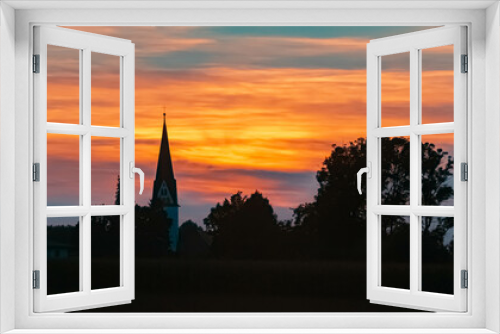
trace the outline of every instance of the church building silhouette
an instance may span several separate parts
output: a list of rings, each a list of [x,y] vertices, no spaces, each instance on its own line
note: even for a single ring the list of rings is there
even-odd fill
[[[163,130],[157,166],[156,177],[154,182],[152,198],[152,202],[160,201],[168,217],[172,222],[169,230],[170,244],[171,250],[175,252],[177,249],[179,224],[179,209],[176,180],[174,176],[173,165],[171,157],[167,130],[166,123],[166,114],[163,112]]]

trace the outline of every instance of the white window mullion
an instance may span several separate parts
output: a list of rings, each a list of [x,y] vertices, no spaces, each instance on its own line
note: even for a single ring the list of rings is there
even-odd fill
[[[84,205],[83,201],[84,195],[83,189],[84,179],[83,169],[81,167],[81,163],[83,159],[83,136],[85,133],[85,127],[83,126],[84,112],[84,102],[83,98],[84,94],[83,92],[84,86],[84,52],[80,48],[79,53],[79,124],[75,125],[76,128],[74,130],[78,131],[79,137],[79,205],[82,206]],[[85,220],[84,215],[79,217],[79,242],[78,246],[79,250],[79,291],[81,292],[89,289],[85,284],[87,280],[84,276],[85,270],[84,264],[87,259],[85,253],[88,249],[84,245],[86,240],[84,236],[86,233],[85,228]],[[68,125],[60,124],[47,123],[47,132],[56,133],[61,133],[57,130],[64,132]]]
[[[381,127],[373,130],[373,134],[378,137],[381,138],[396,137],[403,136],[407,136],[409,135],[411,131],[411,127],[409,126],[395,126],[393,127],[385,127],[383,128]]]
[[[50,206],[46,208],[46,216],[49,217],[82,217],[88,213],[89,210],[90,209],[82,206]]]
[[[89,208],[91,204],[91,136],[88,131],[80,137],[82,142],[80,161],[80,169],[82,172],[82,182],[81,186],[82,196],[82,205]],[[81,96],[82,106],[82,125],[86,128],[91,127],[91,51],[88,49],[83,49],[83,68],[81,81],[82,83],[82,92]]]
[[[373,131],[376,136],[380,138],[391,137],[405,136],[409,136],[411,132],[421,135],[432,134],[443,134],[454,133],[454,128],[455,126],[453,122],[446,122],[448,123],[424,124],[417,125],[411,126],[398,126],[390,127],[378,128]]]
[[[135,189],[134,174],[131,174],[130,168],[134,165],[135,157],[135,151],[134,147],[135,139],[135,116],[133,110],[135,103],[135,81],[134,77],[135,69],[135,59],[134,46],[132,43],[132,52],[121,57],[121,71],[122,75],[121,86],[121,97],[120,101],[121,109],[121,127],[130,134],[126,136],[121,140],[122,177],[121,188],[122,204],[129,212],[121,217],[122,245],[121,260],[121,274],[122,278],[121,283],[123,287],[133,287],[135,283],[134,270],[135,272],[135,197],[129,194],[135,194]],[[130,300],[134,298],[134,289],[128,291]]]
[[[94,216],[109,216],[122,215],[127,214],[130,210],[129,208],[123,205],[94,205],[90,207],[90,213]]]
[[[423,217],[423,216],[432,217],[454,217],[455,215],[455,211],[453,206],[418,206],[413,208],[412,212],[417,215]]]
[[[454,207],[450,206],[415,206],[411,207],[408,205],[376,205],[373,209],[373,213],[380,215],[405,216],[409,216],[413,213],[419,216],[442,217],[454,217],[455,213]]]
[[[383,215],[402,216],[409,216],[411,212],[411,209],[409,205],[377,205],[373,208],[373,212],[379,215]]]
[[[432,134],[443,134],[454,133],[454,124],[453,122],[449,122],[447,123],[425,124],[416,125],[416,126],[412,128],[412,131],[417,134],[421,135]]]
[[[91,52],[89,48],[84,48],[83,52],[81,79],[82,86],[81,91],[81,98],[82,108],[81,115],[82,119],[81,122],[84,128],[88,129],[91,125]],[[80,169],[82,174],[82,178],[80,188],[82,192],[82,205],[86,208],[90,208],[91,204],[91,135],[88,131],[80,137],[82,142],[80,162]],[[83,217],[82,238],[82,252],[81,256],[82,264],[82,270],[80,276],[83,281],[83,291],[90,294],[91,288],[91,216],[89,209]]]
[[[419,95],[420,91],[419,86],[420,80],[419,51],[413,47],[410,51],[410,126],[411,130],[410,137],[410,206],[411,210],[410,219],[410,290],[413,294],[419,290],[420,265],[420,251],[421,247],[419,235],[421,227],[419,217],[413,212],[413,208],[419,204],[420,184],[421,174],[419,166],[420,164],[420,138],[413,130],[418,126],[420,117],[419,106]]]
[[[81,262],[80,269],[81,267],[80,275],[80,279],[82,283],[82,291],[88,294],[91,290],[91,246],[90,242],[91,232],[91,218],[90,214],[87,214],[81,218],[82,226],[80,227],[81,235],[80,239],[82,252],[80,256]]]
[[[98,126],[87,126],[75,124],[53,123],[49,122],[46,127],[47,133],[57,134],[74,135],[78,135],[82,136],[88,133],[94,136],[107,137],[117,138],[121,138],[125,137],[129,135],[133,135],[133,131],[121,128],[117,128]]]
[[[131,131],[127,129],[121,128],[115,128],[99,126],[91,126],[89,129],[90,133],[94,136],[107,137],[117,138],[121,138],[125,137],[129,135],[134,135],[134,131],[133,130]]]
[[[84,135],[89,132],[89,128],[83,125],[77,124],[54,123],[48,122],[46,127],[47,129],[47,133],[59,134],[72,135]],[[82,80],[79,81],[82,82]]]
[[[422,291],[422,254],[423,250],[422,245],[422,215],[419,211],[422,207],[422,153],[422,134],[431,133],[448,133],[443,131],[453,132],[454,123],[436,124],[432,124],[422,125],[422,50],[416,50],[416,61],[418,69],[416,79],[417,88],[416,97],[416,103],[417,107],[415,119],[416,123],[413,127],[413,132],[418,141],[417,146],[417,163],[415,171],[417,175],[415,182],[417,188],[415,189],[416,197],[415,207],[412,214],[416,217],[418,232],[416,239],[418,246],[418,254],[417,263],[418,269],[416,279],[418,281],[417,288],[417,292]],[[440,208],[429,207],[435,211]],[[453,215],[453,209],[449,210]]]
[[[126,219],[124,215],[120,215],[120,259],[119,257],[120,265],[120,286],[125,286],[126,274],[126,258],[125,253],[127,249],[125,239],[125,227]],[[126,196],[124,196],[124,189],[128,182],[130,177],[124,167],[126,159],[125,150],[126,144],[123,138],[120,141],[120,171],[121,179],[119,187],[120,187],[120,203],[118,204],[126,205],[125,200]],[[124,66],[124,58],[120,56],[120,127],[122,130],[125,126],[124,107],[125,107],[124,98],[124,73],[125,75]]]
[[[84,225],[84,217],[79,217],[79,246],[78,244],[79,252],[79,292],[85,291],[87,287],[83,285],[86,280],[85,281],[84,276],[85,271],[84,264],[84,253],[86,249],[83,245],[85,240],[84,235],[86,231],[85,232]]]
[[[381,250],[380,246],[380,217],[375,212],[374,208],[380,204],[380,169],[377,162],[380,155],[380,139],[375,136],[374,132],[379,126],[382,121],[378,112],[381,104],[380,99],[380,75],[379,71],[381,63],[380,58],[372,53],[370,47],[367,50],[367,82],[374,83],[367,86],[367,106],[368,110],[367,117],[367,142],[366,144],[367,166],[371,166],[371,177],[366,184],[367,194],[366,200],[367,202],[367,292],[369,300],[375,297],[371,294],[378,286],[381,280],[380,265],[380,254]]]
[[[376,243],[377,251],[372,253],[377,257],[375,261],[376,265],[375,269],[377,277],[376,275],[377,280],[373,282],[372,286],[376,288],[382,286],[382,215],[378,215],[374,217],[373,222],[375,223],[376,229],[375,233],[376,237]]]

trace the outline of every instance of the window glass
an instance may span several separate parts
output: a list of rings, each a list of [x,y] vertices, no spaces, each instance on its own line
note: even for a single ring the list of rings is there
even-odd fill
[[[120,127],[120,103],[121,99],[120,90],[120,57],[94,52],[91,53],[92,68],[91,66],[92,89],[91,93],[92,99],[92,104],[91,121],[92,125]]]
[[[407,216],[381,216],[381,239],[382,245],[381,286],[404,289],[410,289],[410,218]]]
[[[454,206],[454,136],[453,134],[439,134],[437,135],[425,135],[421,136],[422,140],[422,205],[445,206]]]
[[[120,186],[120,157],[121,151],[120,138],[92,137],[91,144],[91,156],[92,162],[91,166],[92,186],[92,205],[121,205]]]
[[[410,141],[408,136],[404,137],[381,138],[381,153],[382,157],[381,174],[381,205],[406,205],[410,204]]]
[[[453,217],[421,217],[422,235],[421,234],[422,250],[422,291],[450,294],[454,293],[453,283],[454,279],[453,271],[454,267],[453,262],[454,238],[454,221]]]
[[[75,292],[80,291],[80,263],[79,259],[80,251],[80,217],[59,217],[57,218],[47,218],[47,295]]]
[[[80,136],[72,135],[47,134],[47,206],[69,206],[80,205],[79,195],[80,191],[79,183],[80,179],[79,146]]]
[[[120,241],[121,225],[120,216],[92,216],[91,221],[91,290],[116,287],[120,287]]]
[[[422,124],[430,123],[453,122],[454,118],[454,67],[453,60],[454,50],[453,45],[426,49],[421,50],[421,62],[422,66],[421,79],[421,91],[422,99],[421,103],[422,113]]]
[[[410,124],[410,52],[390,55],[380,57],[381,67],[381,124],[383,127],[392,126],[402,126]]]
[[[80,50],[67,48],[58,46],[48,45],[47,48],[47,122],[79,124],[80,120]]]

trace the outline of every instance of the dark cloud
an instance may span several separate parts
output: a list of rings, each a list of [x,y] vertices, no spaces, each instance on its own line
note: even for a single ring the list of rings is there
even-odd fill
[[[369,39],[379,38],[421,30],[432,28],[433,27],[421,27],[371,26],[362,27],[358,26],[275,26],[259,27],[241,26],[235,27],[205,27],[202,29],[189,31],[190,35],[199,37],[230,36],[265,36],[288,37],[325,38],[348,37],[363,37]]]

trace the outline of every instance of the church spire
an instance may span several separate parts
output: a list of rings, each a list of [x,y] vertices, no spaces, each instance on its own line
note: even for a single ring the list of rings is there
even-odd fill
[[[158,199],[162,199],[165,205],[170,206],[178,206],[177,195],[176,181],[174,176],[173,167],[170,150],[166,122],[166,113],[163,113],[163,126],[161,143],[157,166],[156,177],[154,184],[152,198],[153,198],[153,202]]]

